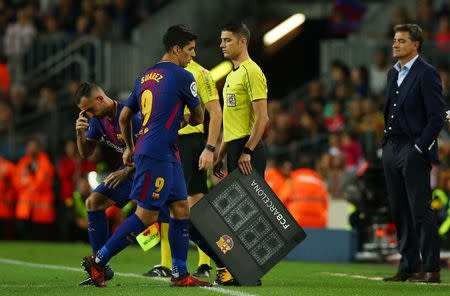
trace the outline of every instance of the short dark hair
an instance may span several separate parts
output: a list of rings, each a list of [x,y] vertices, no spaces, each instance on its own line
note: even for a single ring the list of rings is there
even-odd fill
[[[177,45],[182,48],[188,44],[192,41],[197,39],[198,36],[192,32],[190,26],[183,24],[179,24],[170,27],[164,35],[163,38],[163,42],[166,52],[170,52],[173,47]]]
[[[222,31],[227,31],[231,32],[235,35],[241,38],[245,38],[247,41],[247,45],[250,41],[250,32],[248,28],[245,23],[239,22],[241,23],[229,23],[227,24],[222,27]]]
[[[88,82],[82,82],[76,91],[74,97],[75,101],[77,105],[80,104],[81,98],[83,97],[90,98],[93,89],[99,88],[98,87],[96,84]]]
[[[411,41],[415,42],[419,42],[418,52],[420,52],[422,47],[423,41],[423,32],[421,28],[416,24],[399,24],[394,27],[394,32],[409,32],[410,38]]]

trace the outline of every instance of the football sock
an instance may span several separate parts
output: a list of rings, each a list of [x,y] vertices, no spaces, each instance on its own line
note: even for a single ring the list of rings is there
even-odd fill
[[[105,244],[108,239],[109,235],[109,225],[105,211],[106,210],[99,210],[95,211],[87,211],[88,223],[89,221],[88,228],[88,233],[93,253],[94,254]]]
[[[168,235],[172,257],[172,274],[174,278],[178,277],[187,273],[187,269],[186,264],[188,249],[189,241],[189,219],[173,219],[172,216],[169,220],[169,228]]]
[[[136,214],[132,214],[129,218],[119,225],[119,226],[111,237],[101,249],[97,253],[96,263],[102,266],[105,266],[111,258],[136,240],[136,236],[146,229],[146,227],[144,224]]]
[[[198,265],[199,266],[206,264],[206,265],[210,266],[210,257],[203,252],[199,247],[197,247],[199,256]]]
[[[172,267],[172,259],[171,250],[168,237],[169,227],[169,223],[160,223],[160,234],[161,254],[161,266],[171,269]]]

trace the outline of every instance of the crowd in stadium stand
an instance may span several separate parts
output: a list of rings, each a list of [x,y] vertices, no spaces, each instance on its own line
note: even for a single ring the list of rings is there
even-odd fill
[[[55,220],[62,219],[58,226],[58,238],[69,239],[79,238],[87,239],[85,230],[76,235],[75,229],[85,229],[87,225],[82,209],[83,201],[91,190],[86,174],[93,171],[105,175],[117,166],[108,162],[107,148],[86,161],[81,159],[71,138],[65,143],[65,154],[54,163],[46,162],[47,171],[40,180],[45,184],[36,189],[29,187],[30,178],[37,177],[34,161],[30,160],[30,153],[39,154],[42,162],[49,157],[28,147],[33,140],[9,157],[18,168],[8,170],[8,179],[2,171],[4,148],[8,140],[7,133],[12,122],[39,110],[52,110],[56,102],[54,90],[51,85],[42,87],[37,101],[30,103],[25,86],[10,79],[8,63],[14,60],[14,56],[28,50],[36,36],[43,41],[63,35],[72,38],[88,35],[107,40],[129,40],[132,28],[149,17],[170,0],[84,0],[80,1],[60,0],[55,6],[39,7],[39,1],[12,1],[0,0],[0,185],[1,202],[12,207],[0,213],[0,236],[7,238],[31,238],[32,228],[55,224]],[[268,100],[269,121],[264,137],[269,158],[268,167],[276,170],[287,179],[291,178],[291,173],[301,167],[313,168],[324,181],[332,197],[342,197],[344,188],[350,178],[367,162],[376,162],[384,127],[383,108],[385,97],[384,93],[387,71],[391,66],[389,49],[380,48],[368,63],[351,69],[338,59],[332,62],[330,76],[307,81],[307,94],[287,103],[282,100]],[[393,26],[400,23],[417,22],[424,30],[426,40],[435,40],[437,49],[448,54],[450,50],[450,1],[445,1],[438,11],[432,10],[431,1],[418,1],[417,15],[412,18],[404,7],[397,8],[383,38],[391,39]],[[450,191],[450,139],[449,126],[445,125],[439,139],[440,164],[433,167],[432,176],[432,188],[442,188],[448,195]],[[53,208],[57,211],[52,221],[33,220],[33,205],[38,209],[48,207],[48,202],[31,200],[40,196],[33,193],[28,197],[23,189],[32,190],[46,190],[47,194],[54,196]],[[18,228],[9,227],[16,216],[19,192],[31,207],[26,223],[19,223]],[[449,64],[435,64],[441,75],[444,97],[447,107],[450,94]],[[80,81],[74,77],[66,87],[73,94]],[[116,222],[122,219],[116,213],[111,215]]]

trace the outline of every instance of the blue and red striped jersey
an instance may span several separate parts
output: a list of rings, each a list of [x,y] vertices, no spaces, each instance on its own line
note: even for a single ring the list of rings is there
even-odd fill
[[[102,119],[90,118],[89,123],[89,128],[86,134],[87,139],[99,140],[114,149],[118,152],[123,154],[126,147],[126,145],[122,137],[119,122],[120,113],[125,105],[116,101],[112,101],[114,102],[115,113],[114,117],[110,119],[106,117]],[[136,140],[141,126],[142,120],[141,114],[137,114],[133,116],[132,123],[132,129],[135,142]]]
[[[193,108],[200,104],[197,93],[197,88],[195,80],[192,74],[181,67],[171,62],[160,62],[146,71],[136,80],[135,85],[126,104],[134,113],[141,111],[143,118],[142,126],[135,147],[134,155],[142,154],[156,159],[174,162],[179,162],[180,160],[176,143],[180,124],[185,106],[189,108]]]

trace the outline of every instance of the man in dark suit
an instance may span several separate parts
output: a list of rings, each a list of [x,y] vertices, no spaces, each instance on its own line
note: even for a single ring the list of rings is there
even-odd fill
[[[383,150],[382,159],[385,173],[388,195],[392,217],[397,228],[398,247],[401,258],[397,273],[393,277],[385,278],[384,281],[408,281],[432,283],[440,283],[440,265],[437,222],[430,205],[431,201],[430,171],[432,162],[439,162],[438,152],[437,137],[444,124],[446,115],[444,109],[441,80],[438,72],[434,67],[427,63],[418,55],[420,51],[423,40],[421,28],[414,24],[397,25],[394,29],[395,35],[393,42],[393,57],[398,61],[388,74],[386,95],[387,99],[384,111],[385,127],[382,143]],[[419,261],[421,255],[423,262]]]

